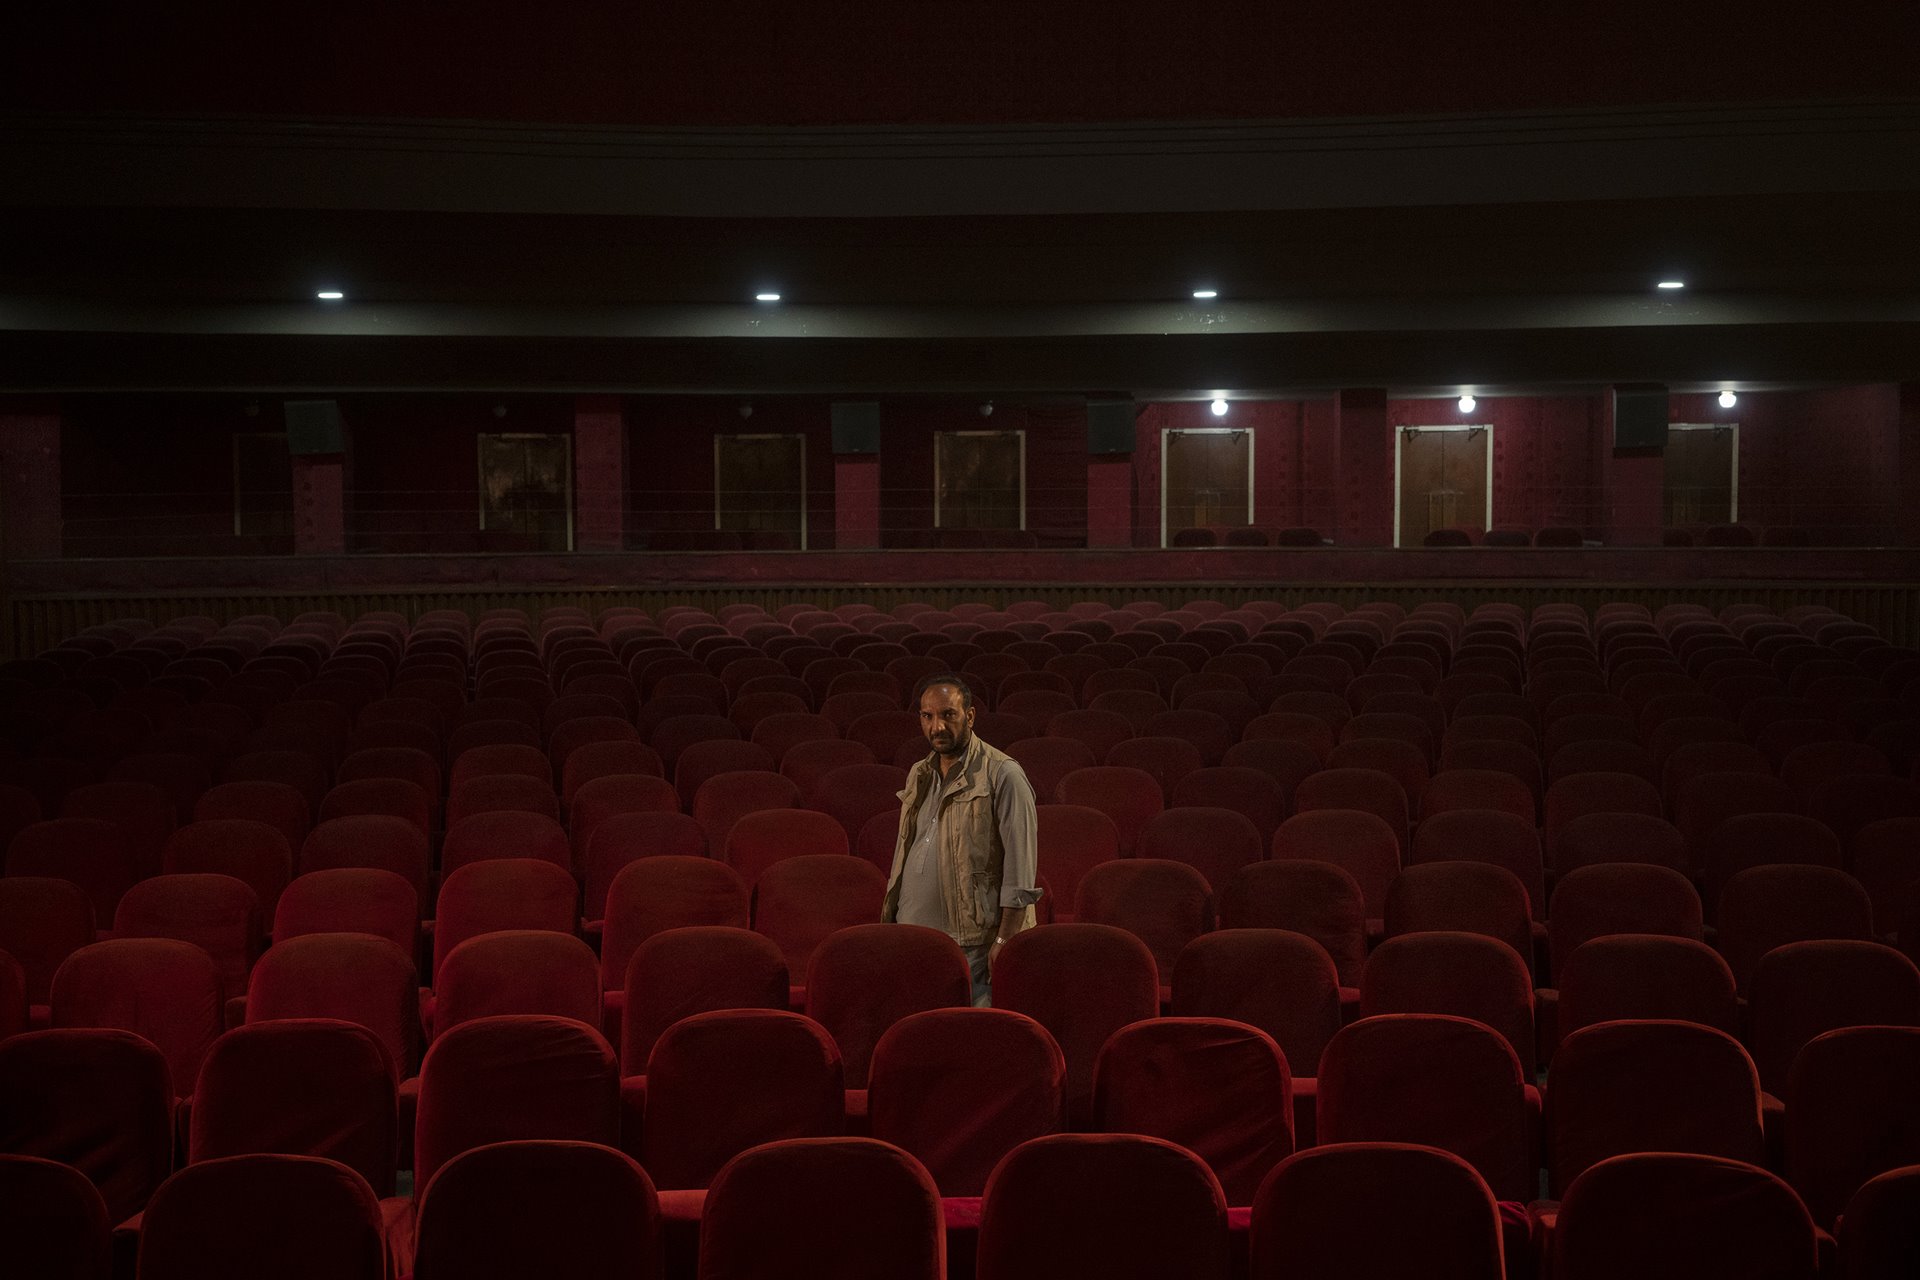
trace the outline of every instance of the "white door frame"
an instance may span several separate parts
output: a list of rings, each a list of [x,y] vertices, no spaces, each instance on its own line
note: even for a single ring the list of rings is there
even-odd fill
[[[1493,423],[1474,423],[1470,424],[1428,425],[1413,424],[1396,426],[1395,433],[1393,491],[1393,547],[1401,547],[1402,455],[1404,444],[1410,433],[1482,431],[1486,433],[1486,463],[1485,496],[1482,530],[1491,528],[1493,523],[1494,474]]]
[[[1247,522],[1250,527],[1255,523],[1255,463],[1256,433],[1249,427],[1201,427],[1197,428],[1168,428],[1161,431],[1160,500],[1160,545],[1163,550],[1168,546],[1167,499],[1168,487],[1167,457],[1170,437],[1177,434],[1245,434],[1248,442],[1247,463],[1247,495],[1246,500]]]
[[[806,439],[805,433],[789,432],[765,432],[761,433],[716,433],[713,438],[715,507],[714,512],[714,530],[721,531],[723,518],[723,495],[720,488],[720,458],[723,439],[741,440],[750,439],[796,439],[799,443],[799,476],[798,485],[800,526],[799,550],[806,550],[808,546],[808,509]]]
[[[1729,430],[1732,434],[1731,442],[1729,524],[1738,523],[1739,517],[1738,505],[1739,457],[1739,422],[1726,423],[1670,423],[1668,427],[1669,433],[1677,431],[1716,430]]]
[[[1004,437],[1010,435],[1017,437],[1019,458],[1019,515],[1018,530],[1027,530],[1027,442],[1025,429],[1007,430],[977,430],[936,432],[934,452],[934,505],[933,528],[941,529],[941,485],[939,435],[966,437]]]

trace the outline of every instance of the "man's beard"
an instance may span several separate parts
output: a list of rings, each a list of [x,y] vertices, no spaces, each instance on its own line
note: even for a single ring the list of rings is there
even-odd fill
[[[937,739],[930,739],[934,751],[938,754],[949,757],[954,757],[964,754],[971,735],[966,731],[960,731],[955,734],[950,741],[944,745]]]

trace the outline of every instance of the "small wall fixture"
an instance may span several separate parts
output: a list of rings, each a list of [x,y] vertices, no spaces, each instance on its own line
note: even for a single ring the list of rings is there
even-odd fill
[[[1462,394],[1458,400],[1458,408],[1463,413],[1473,412],[1477,405],[1477,399],[1472,394]]]
[[[1226,398],[1216,398],[1212,400],[1210,407],[1211,411],[1214,416],[1226,416],[1229,407]]]
[[[1680,290],[1685,288],[1685,282],[1680,280],[1663,280],[1656,283],[1656,287],[1661,290]]]
[[[1718,397],[1718,405],[1723,408],[1732,408],[1737,404],[1738,398],[1735,392],[1731,390],[1723,390]]]
[[[767,291],[755,293],[755,301],[763,303],[776,303],[781,301],[781,294],[777,292]]]
[[[1193,291],[1191,296],[1197,300],[1212,300],[1218,297],[1218,291],[1210,288],[1198,289]]]
[[[324,301],[343,301],[345,296],[344,291],[329,289],[316,292],[316,299]]]

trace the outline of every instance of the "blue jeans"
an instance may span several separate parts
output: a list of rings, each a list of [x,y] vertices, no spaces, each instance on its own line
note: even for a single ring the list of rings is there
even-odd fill
[[[980,946],[961,948],[968,962],[971,982],[972,1002],[974,1007],[991,1007],[991,989],[989,959],[992,942]]]

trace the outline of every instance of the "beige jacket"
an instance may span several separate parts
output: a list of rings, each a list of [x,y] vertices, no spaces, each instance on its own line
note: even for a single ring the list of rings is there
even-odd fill
[[[974,735],[954,778],[943,780],[931,753],[913,766],[900,793],[901,817],[881,920],[895,921],[906,852],[916,831],[920,807],[931,795],[941,806],[937,830],[940,883],[950,933],[963,948],[990,944],[998,933],[1003,911],[1020,911],[1017,927],[1004,930],[1006,937],[1034,923],[1032,906],[1039,898],[1037,866],[1037,824],[1033,791],[1018,762]]]

